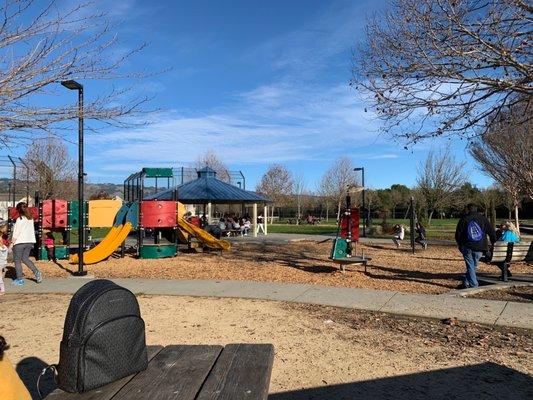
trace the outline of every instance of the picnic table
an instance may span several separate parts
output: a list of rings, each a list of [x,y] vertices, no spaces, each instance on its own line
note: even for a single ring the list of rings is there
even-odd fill
[[[216,345],[188,345],[148,346],[148,354],[149,364],[146,370],[94,390],[81,394],[67,393],[57,389],[47,396],[45,400],[166,400],[170,399],[189,400],[245,399],[256,400],[267,398],[274,355],[274,347],[269,344],[229,344],[224,347]]]

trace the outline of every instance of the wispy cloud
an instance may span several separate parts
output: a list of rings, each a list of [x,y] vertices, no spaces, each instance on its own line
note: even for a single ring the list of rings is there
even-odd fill
[[[253,88],[234,92],[226,97],[223,104],[200,110],[173,109],[151,116],[152,124],[138,129],[112,131],[104,136],[94,136],[91,154],[88,161],[99,166],[94,172],[98,174],[113,173],[122,174],[143,165],[159,163],[169,165],[193,162],[199,155],[209,149],[214,149],[227,164],[257,164],[266,165],[273,162],[316,161],[332,160],[343,154],[359,152],[358,148],[384,142],[378,135],[378,127],[371,113],[366,113],[364,106],[349,88],[349,55],[365,14],[351,2],[339,2],[326,9],[312,21],[255,46],[243,52],[242,62],[251,66],[262,64],[271,69],[270,80],[262,80]],[[380,158],[393,158],[382,154]],[[343,71],[339,75],[339,65]]]
[[[349,57],[357,36],[361,34],[365,16],[366,2],[339,1],[320,8],[320,14],[306,24],[272,38],[250,50],[245,56],[245,60],[260,60],[272,68],[292,77],[306,78],[313,77],[324,69],[335,67],[345,68],[348,73],[350,65]]]
[[[172,164],[179,162],[191,162],[207,149],[211,148],[218,152],[227,163],[252,163],[261,164],[302,160],[313,160],[336,156],[340,150],[345,151],[374,143],[376,139],[376,128],[363,109],[353,102],[351,92],[345,87],[335,87],[325,90],[319,87],[309,88],[271,85],[260,87],[252,91],[236,95],[236,101],[231,107],[217,108],[216,112],[204,113],[188,113],[177,111],[164,112],[153,116],[153,123],[148,126],[131,130],[117,130],[95,138],[94,144],[100,149],[91,156],[92,161],[120,160],[123,164],[154,160]],[[103,150],[98,137],[107,144]]]
[[[375,155],[367,157],[365,158],[370,160],[389,159],[394,159],[399,158],[399,155],[395,154],[378,154],[380,155]]]

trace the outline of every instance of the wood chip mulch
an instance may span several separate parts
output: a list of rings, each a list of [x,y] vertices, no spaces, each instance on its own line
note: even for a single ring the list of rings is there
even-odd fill
[[[299,283],[408,292],[437,294],[447,292],[457,287],[460,277],[465,273],[464,261],[456,248],[448,246],[431,246],[426,250],[418,249],[414,256],[408,248],[397,249],[392,245],[358,245],[357,254],[364,252],[365,256],[372,258],[365,275],[362,265],[351,265],[345,274],[341,273],[337,265],[328,259],[331,248],[331,243],[310,242],[296,242],[284,245],[241,243],[235,244],[231,250],[223,253],[180,253],[177,257],[157,260],[139,259],[129,256],[122,258],[111,258],[98,264],[86,266],[89,273],[101,278],[199,279],[228,280],[245,280],[287,283]],[[44,277],[66,277],[77,267],[63,260],[56,264],[49,262],[38,262]],[[513,264],[513,273],[533,273],[533,264]],[[478,271],[498,276],[499,268],[481,263]]]

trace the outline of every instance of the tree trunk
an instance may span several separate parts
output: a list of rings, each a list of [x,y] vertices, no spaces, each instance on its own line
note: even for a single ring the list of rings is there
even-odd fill
[[[271,225],[273,225],[274,221],[274,211],[275,207],[276,206],[272,205],[271,218]]]
[[[489,217],[492,225],[494,227],[496,223],[496,211],[495,209],[493,200],[491,199],[489,206],[490,213]]]
[[[300,221],[301,215],[301,203],[300,198],[298,195],[297,204],[297,214],[296,223],[298,226]]]
[[[326,203],[326,221],[329,221],[329,205],[330,204]]]
[[[393,205],[392,210],[392,219],[395,219],[396,217],[396,212],[395,214],[396,209],[396,205]]]
[[[431,226],[432,217],[434,212],[434,210],[431,210],[430,214],[429,212],[428,221],[428,227]]]
[[[341,208],[341,204],[340,200],[338,204],[337,215],[337,221],[341,220],[340,219]]]
[[[516,228],[518,231],[519,233],[519,214],[518,216],[519,208],[517,203],[515,206],[514,212],[515,214],[515,222]]]

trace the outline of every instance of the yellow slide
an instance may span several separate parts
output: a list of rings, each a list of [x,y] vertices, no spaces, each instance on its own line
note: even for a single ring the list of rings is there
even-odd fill
[[[195,237],[204,244],[208,247],[215,249],[228,250],[231,248],[230,242],[224,240],[220,240],[211,235],[204,230],[190,223],[183,218],[178,218],[178,228]]]
[[[93,264],[101,261],[109,257],[122,243],[133,229],[133,223],[138,212],[138,203],[126,203],[120,208],[116,214],[114,224],[113,226],[106,236],[98,245],[84,253],[84,264]],[[70,262],[75,263],[79,262],[77,254],[72,256]]]
[[[104,239],[96,246],[88,251],[84,252],[83,260],[84,264],[92,264],[97,263],[109,257],[122,243],[127,237],[133,228],[131,223],[127,222],[125,225],[115,226],[111,229]],[[78,257],[76,253],[71,259],[72,263],[78,263]]]

